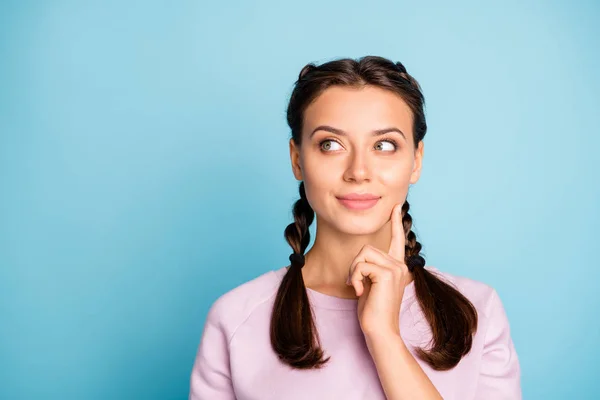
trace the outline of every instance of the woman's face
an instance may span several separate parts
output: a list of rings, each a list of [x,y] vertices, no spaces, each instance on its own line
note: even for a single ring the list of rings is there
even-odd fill
[[[304,181],[307,198],[320,223],[325,223],[346,234],[365,235],[377,232],[389,219],[394,206],[405,201],[409,185],[417,182],[420,175],[423,152],[423,141],[415,150],[412,128],[412,112],[406,103],[396,94],[373,86],[367,86],[360,89],[341,87],[331,87],[321,94],[307,109],[304,116],[302,143],[299,149],[290,139],[290,154],[295,178]],[[346,202],[339,199],[353,193],[370,194],[379,199],[371,202]],[[381,129],[389,132],[377,134]]]

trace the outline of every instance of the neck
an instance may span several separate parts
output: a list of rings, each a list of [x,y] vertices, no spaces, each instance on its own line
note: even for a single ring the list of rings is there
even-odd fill
[[[330,225],[320,223],[317,215],[315,243],[305,255],[306,262],[302,272],[306,287],[340,297],[353,297],[354,289],[345,284],[352,261],[364,246],[368,244],[382,251],[387,252],[391,241],[391,221],[387,222],[380,230],[369,235],[350,235],[336,230]]]

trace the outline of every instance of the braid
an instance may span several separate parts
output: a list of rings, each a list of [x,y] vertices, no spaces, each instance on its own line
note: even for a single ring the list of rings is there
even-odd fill
[[[321,368],[330,358],[324,359],[324,353],[321,348],[308,297],[302,273],[302,268],[304,264],[304,253],[310,242],[310,235],[309,228],[314,219],[314,213],[307,199],[303,181],[299,187],[300,199],[296,201],[293,207],[294,223],[289,224],[285,229],[284,236],[294,251],[290,257],[291,265],[281,282],[274,304],[271,322],[271,346],[281,361],[295,368],[302,369]]]
[[[408,232],[405,247],[405,262],[410,272],[414,272],[415,268],[425,268],[425,259],[419,254],[423,246],[417,241],[415,233],[412,230],[412,218],[408,212],[410,208],[409,202],[406,200],[402,207],[403,215],[402,221],[405,232]]]
[[[307,200],[303,181],[299,186],[300,199],[295,202],[293,209],[294,223],[289,224],[286,228],[284,235],[287,241],[292,248],[294,253],[303,255],[310,242],[310,234],[309,227],[312,223],[314,219],[314,212]]]
[[[405,248],[405,262],[414,279],[416,297],[432,330],[432,347],[428,350],[421,348],[416,349],[417,355],[435,370],[447,370],[456,366],[463,356],[469,353],[472,345],[472,335],[476,332],[477,322],[477,313],[475,308],[469,300],[460,292],[425,269],[425,260],[420,254],[422,245],[416,240],[416,236],[412,230],[412,218],[408,213],[410,207],[407,200],[403,205],[403,223],[404,231],[408,232]]]

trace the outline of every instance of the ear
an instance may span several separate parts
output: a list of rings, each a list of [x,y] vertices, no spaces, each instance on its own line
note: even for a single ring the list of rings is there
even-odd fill
[[[415,151],[415,157],[414,164],[410,179],[410,184],[415,184],[419,180],[421,172],[424,153],[424,142],[421,140],[418,145],[417,149]]]
[[[293,173],[296,179],[299,181],[303,180],[302,171],[300,163],[300,149],[296,145],[293,139],[290,139],[289,143],[290,155],[291,164]]]

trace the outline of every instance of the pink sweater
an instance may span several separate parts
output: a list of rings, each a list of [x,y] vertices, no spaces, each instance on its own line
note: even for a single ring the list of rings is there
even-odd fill
[[[270,346],[269,329],[271,312],[278,285],[286,271],[286,266],[276,270],[267,272],[229,291],[215,301],[209,311],[191,375],[189,400],[267,400],[324,399],[331,400],[386,399],[375,366],[366,346],[357,318],[357,300],[337,298],[308,289],[308,296],[312,306],[320,340],[326,356],[331,356],[329,362],[321,370],[295,370],[280,362]],[[503,306],[495,290],[483,283],[443,273],[432,267],[426,268],[454,285],[474,304],[478,312],[479,324],[470,353],[454,368],[448,371],[435,371],[417,358],[421,366],[445,400],[471,400],[521,399],[520,378],[520,366],[510,334],[509,325]],[[408,347],[426,345],[431,336],[430,330],[415,297],[414,284],[406,286],[400,313],[400,332]]]

